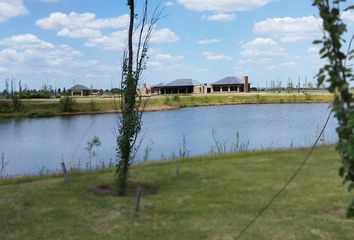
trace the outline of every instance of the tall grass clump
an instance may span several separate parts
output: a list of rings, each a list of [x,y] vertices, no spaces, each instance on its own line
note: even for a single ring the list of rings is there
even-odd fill
[[[60,99],[60,108],[62,112],[73,112],[74,110],[74,109],[76,102],[73,98],[68,95],[65,96]]]
[[[14,112],[21,112],[19,111],[23,110],[24,107],[21,100],[19,96],[15,95],[14,94],[11,98],[12,102],[12,107]]]
[[[5,100],[4,101],[0,101],[0,113],[11,113],[13,110],[11,105],[10,102],[9,102]]]

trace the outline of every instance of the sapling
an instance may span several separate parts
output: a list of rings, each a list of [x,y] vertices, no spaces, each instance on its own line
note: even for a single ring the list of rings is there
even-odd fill
[[[88,152],[89,158],[88,166],[91,171],[92,169],[92,159],[96,157],[98,152],[98,147],[101,146],[101,142],[99,138],[100,137],[94,136],[91,140],[87,142],[87,145],[85,149]]]

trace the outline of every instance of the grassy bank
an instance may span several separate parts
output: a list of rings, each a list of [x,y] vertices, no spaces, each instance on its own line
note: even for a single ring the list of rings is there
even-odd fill
[[[154,111],[175,109],[183,107],[200,106],[231,104],[245,104],[253,103],[257,104],[268,103],[307,103],[328,102],[332,102],[332,95],[322,91],[314,92],[300,93],[246,93],[226,94],[218,95],[214,94],[204,95],[185,95],[163,96],[145,97],[144,100],[148,101],[146,109],[148,111]],[[69,113],[61,112],[61,106],[58,99],[48,99],[22,100],[22,110],[15,112],[0,112],[0,118],[25,117],[48,117],[60,115],[94,113],[102,113],[116,111],[116,100],[112,98],[107,98],[98,97],[94,98],[75,98],[74,110]]]
[[[101,184],[108,184],[112,182],[112,170],[83,174],[74,176],[71,182],[64,183],[61,177],[55,176],[30,182],[19,183],[19,179],[0,184],[0,239],[177,239],[232,239],[284,183],[294,171],[306,154],[308,150],[287,150],[223,155],[219,156],[214,155],[185,159],[180,162],[180,177],[175,177],[175,162],[163,162],[133,166],[131,173],[131,181],[149,183],[158,187],[158,194],[142,196],[142,210],[136,214],[134,208],[135,200],[133,196],[122,198],[114,196],[98,196],[87,193],[89,189]],[[345,219],[345,208],[350,196],[342,185],[337,173],[338,166],[337,155],[332,147],[322,147],[315,151],[309,162],[297,178],[272,206],[241,239],[353,239],[354,235],[353,229],[354,220]]]

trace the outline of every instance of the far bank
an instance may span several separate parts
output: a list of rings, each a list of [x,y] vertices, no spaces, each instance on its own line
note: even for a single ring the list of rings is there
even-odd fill
[[[171,95],[145,96],[141,99],[147,103],[143,111],[156,111],[171,110],[186,107],[208,106],[219,105],[240,104],[295,103],[329,103],[333,101],[333,96],[325,91],[308,91],[304,92],[279,93],[265,92],[238,93],[208,94],[204,95],[198,94],[185,94]],[[49,117],[67,115],[94,114],[114,112],[119,112],[119,97],[115,96],[109,96],[99,97],[73,97],[72,108],[68,111],[64,110],[59,98],[49,99],[26,99],[20,100],[20,106],[16,108],[12,105],[17,104],[10,100],[0,100],[0,118],[19,118],[26,117],[30,118],[43,117]]]

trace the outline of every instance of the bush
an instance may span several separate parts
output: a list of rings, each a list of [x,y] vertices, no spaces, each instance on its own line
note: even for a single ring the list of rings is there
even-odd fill
[[[15,112],[21,112],[19,111],[23,110],[23,105],[21,100],[20,97],[16,96],[18,95],[13,95],[11,99],[12,101],[12,105],[14,113]]]
[[[181,99],[180,100],[180,96],[176,95],[173,96],[173,101],[177,102],[178,103],[179,103]]]
[[[93,111],[97,111],[98,109],[97,110],[97,105],[95,101],[92,99],[91,98],[90,105],[90,110]]]
[[[55,115],[55,113],[51,111],[42,111],[38,112],[34,111],[31,111],[27,113],[27,116],[30,118],[45,118],[54,117]]]
[[[166,96],[163,100],[163,104],[168,105],[170,104],[170,98]]]
[[[60,100],[60,107],[62,112],[72,112],[74,111],[74,107],[76,103],[76,101],[71,97],[67,95],[63,97]]]
[[[9,102],[5,100],[4,101],[0,100],[0,113],[11,113],[13,110],[11,105],[10,102]]]

